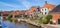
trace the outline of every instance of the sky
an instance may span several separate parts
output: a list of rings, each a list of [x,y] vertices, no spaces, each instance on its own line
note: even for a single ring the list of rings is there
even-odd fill
[[[56,6],[60,4],[60,0],[4,0],[0,0],[0,11],[3,10],[1,11],[5,11],[18,10],[26,10],[33,6],[41,6],[42,7],[44,5],[45,1],[46,1],[50,4],[52,4]]]

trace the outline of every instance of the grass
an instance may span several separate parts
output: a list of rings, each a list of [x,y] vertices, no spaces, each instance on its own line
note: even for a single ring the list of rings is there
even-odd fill
[[[34,20],[36,21],[34,22],[41,23],[41,20],[37,19],[38,20]]]

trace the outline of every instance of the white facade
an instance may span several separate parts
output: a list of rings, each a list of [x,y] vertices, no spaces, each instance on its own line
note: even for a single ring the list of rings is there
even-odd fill
[[[47,8],[42,8],[41,11],[42,14],[44,15],[49,13],[49,9]]]

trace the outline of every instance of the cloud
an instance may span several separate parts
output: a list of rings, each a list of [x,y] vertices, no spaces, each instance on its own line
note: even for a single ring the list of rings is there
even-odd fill
[[[23,6],[27,8],[31,6],[30,2],[29,2],[26,0],[18,0],[19,3],[20,1],[23,5]]]
[[[28,0],[30,1],[26,0],[16,0],[21,3],[22,3],[24,7],[28,8],[32,6],[39,5],[40,4],[40,0]]]
[[[26,1],[23,1],[22,3],[27,9],[30,5],[30,3]]]

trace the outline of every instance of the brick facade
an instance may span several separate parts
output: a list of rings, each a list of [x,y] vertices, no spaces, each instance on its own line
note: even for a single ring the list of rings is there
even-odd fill
[[[60,17],[60,13],[52,13],[52,21],[54,21],[55,19],[56,23],[57,24],[58,24],[58,20]]]

